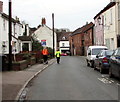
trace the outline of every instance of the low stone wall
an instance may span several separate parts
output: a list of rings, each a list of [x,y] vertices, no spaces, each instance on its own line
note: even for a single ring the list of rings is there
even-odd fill
[[[28,67],[28,63],[27,60],[21,60],[23,61],[13,62],[12,66],[12,70],[17,71],[25,69]]]
[[[35,58],[31,58],[31,65],[37,64],[36,63],[36,59]]]

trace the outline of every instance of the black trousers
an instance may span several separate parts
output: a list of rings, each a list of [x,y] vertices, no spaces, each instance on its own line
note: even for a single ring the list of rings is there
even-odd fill
[[[60,61],[60,57],[56,57],[57,59],[57,60],[58,65]]]
[[[48,55],[43,55],[44,62],[47,62],[48,57],[46,56]]]

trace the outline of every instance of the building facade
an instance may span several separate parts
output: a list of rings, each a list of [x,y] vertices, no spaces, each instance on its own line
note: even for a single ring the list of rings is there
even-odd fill
[[[31,41],[24,42],[20,39],[18,38],[22,36],[27,36],[25,37],[29,36],[29,25],[27,25],[24,23],[22,23],[20,22],[18,17],[16,15],[16,18],[12,18],[12,34],[11,39],[12,37],[11,41],[12,40],[11,44],[12,48],[12,54],[21,53],[19,52],[23,50],[23,45],[24,43],[28,43],[29,44],[29,48],[28,51],[31,51],[32,43]],[[8,54],[9,52],[9,25],[8,27],[9,23],[9,15],[5,14],[3,11],[3,3],[4,2],[0,1],[0,54]]]
[[[36,31],[33,31],[35,32],[31,35],[37,38],[36,39],[40,42],[42,42],[40,43],[44,46],[53,48],[53,30],[49,28],[46,24],[46,21],[42,21],[42,25],[39,26]],[[57,42],[56,38],[56,34],[54,31],[54,48],[56,51],[57,47]],[[43,19],[42,18],[42,20],[43,20]]]
[[[108,47],[108,49],[114,50],[115,49],[118,47],[120,47],[120,29],[119,31],[120,27],[120,23],[119,25],[120,21],[119,19],[120,13],[120,2],[118,0],[114,0],[114,2],[111,2],[102,10],[94,17],[95,26],[95,30],[93,31],[95,31],[94,36],[95,45],[104,45]]]
[[[70,50],[72,55],[79,55],[83,56],[86,55],[87,49],[88,47],[94,44],[94,37],[93,39],[94,31],[94,25],[91,21],[88,25],[88,23],[82,27],[77,29],[73,32],[70,34],[70,40],[69,38],[70,44]]]
[[[68,53],[69,54],[70,53],[70,49],[69,38],[69,34],[71,34],[71,32],[63,31],[61,32],[56,34],[58,35],[59,34],[59,36],[57,36],[57,41],[59,45],[57,47],[60,49],[61,53]]]
[[[9,26],[8,28],[9,19],[8,21],[8,15],[4,14],[6,13],[0,12],[0,22],[1,20],[0,25],[0,44],[1,42],[0,47],[0,53],[7,54],[8,54],[9,50],[9,45],[8,47],[9,43],[8,41],[9,37],[8,32],[9,34],[8,30]],[[18,36],[22,35],[23,31],[22,33],[22,24],[18,21],[14,19],[12,19],[12,43],[11,41],[12,45],[11,43],[12,47],[12,53],[19,53],[21,48],[20,42],[21,44],[21,42],[18,38]]]

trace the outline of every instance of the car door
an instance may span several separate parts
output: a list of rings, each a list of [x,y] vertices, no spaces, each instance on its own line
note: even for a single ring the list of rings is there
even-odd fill
[[[115,50],[115,51],[112,57],[111,58],[111,64],[112,72],[115,76],[119,76],[119,73],[120,71],[118,67],[119,67],[117,63],[118,63],[117,54],[118,50]]]
[[[96,67],[97,68],[98,68],[98,64],[99,54],[100,54],[99,52],[96,56],[94,63]]]
[[[118,77],[120,77],[120,49],[118,49],[115,57],[116,61],[115,66],[116,64],[115,68],[116,66],[116,69]]]
[[[99,70],[102,64],[103,59],[105,55],[105,51],[101,51],[98,62],[98,64]]]
[[[102,52],[100,50],[100,53],[98,53],[95,60],[97,70],[98,68],[99,70],[99,66],[100,62],[102,56],[101,55]]]

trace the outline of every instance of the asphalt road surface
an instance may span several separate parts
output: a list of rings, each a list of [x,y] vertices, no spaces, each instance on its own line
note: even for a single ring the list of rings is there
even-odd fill
[[[41,73],[33,80],[31,84],[28,88],[27,99],[30,100],[118,100],[118,90],[119,82],[115,79],[113,79],[109,78],[107,74],[100,74],[100,72],[98,71],[96,71],[92,68],[86,66],[86,64],[85,57],[75,56],[65,56],[61,57],[61,61],[60,64],[54,63],[46,69]]]

